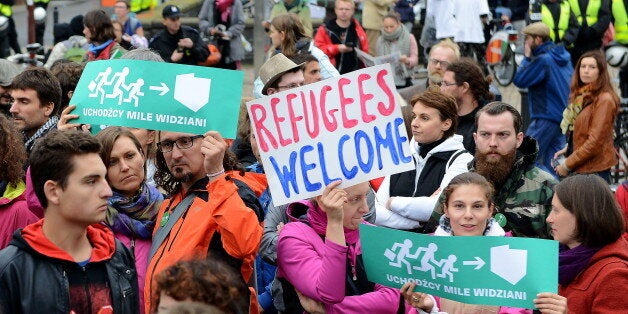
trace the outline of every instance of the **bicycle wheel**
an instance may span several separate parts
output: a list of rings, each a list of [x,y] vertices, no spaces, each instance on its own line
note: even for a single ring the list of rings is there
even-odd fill
[[[515,55],[513,51],[508,47],[500,62],[490,66],[491,71],[494,75],[494,77],[498,84],[505,87],[512,83],[516,72],[516,68]]]
[[[611,168],[611,185],[614,186],[618,185],[628,179],[628,134],[623,134],[616,138],[614,142],[618,162],[615,166]]]

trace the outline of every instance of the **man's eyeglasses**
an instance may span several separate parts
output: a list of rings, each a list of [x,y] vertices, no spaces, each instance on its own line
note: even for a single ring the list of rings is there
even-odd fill
[[[197,136],[185,137],[181,137],[175,140],[176,141],[167,140],[157,143],[157,148],[163,153],[171,152],[176,144],[178,149],[182,150],[183,149],[187,149],[193,146],[194,140],[199,138],[203,138],[203,135],[195,135]]]
[[[449,62],[440,60],[434,58],[430,58],[429,61],[431,63],[435,65],[436,65],[440,64],[442,67],[447,68],[450,64]]]
[[[290,89],[297,88],[303,86],[303,83],[291,83],[293,84],[285,85],[281,85],[277,86],[279,90],[280,89]]]
[[[455,82],[450,83],[443,81],[442,81],[440,85],[441,86],[447,86],[445,87],[456,85],[458,84]]]

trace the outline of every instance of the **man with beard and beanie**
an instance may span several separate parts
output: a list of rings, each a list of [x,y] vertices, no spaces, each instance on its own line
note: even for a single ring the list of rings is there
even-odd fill
[[[363,65],[358,58],[354,48],[357,48],[369,54],[369,43],[365,31],[359,23],[353,16],[355,11],[355,4],[353,0],[336,0],[334,10],[336,15],[336,19],[331,19],[320,26],[314,38],[316,46],[322,50],[329,58],[332,63],[338,70],[340,74],[348,73],[360,69]]]
[[[51,130],[55,129],[58,122],[59,109],[62,97],[62,92],[60,84],[56,78],[49,70],[42,68],[30,68],[17,75],[13,80],[10,86],[10,93],[12,100],[12,104],[9,111],[11,113],[15,123],[24,136],[26,149],[29,154],[36,139],[43,137]]]
[[[169,4],[163,7],[162,13],[164,29],[155,35],[150,41],[149,48],[157,51],[165,62],[193,65],[197,65],[200,62],[206,60],[210,53],[206,44],[204,44],[198,31],[193,28],[181,24],[181,10],[175,5]]]
[[[513,106],[500,102],[492,102],[480,109],[476,116],[477,131],[473,134],[476,145],[475,160],[469,164],[470,171],[474,171],[484,176],[492,183],[496,190],[495,197],[495,210],[494,219],[507,231],[512,232],[514,236],[523,237],[550,238],[549,229],[546,219],[551,209],[551,202],[553,195],[553,187],[557,182],[552,175],[534,165],[538,148],[536,142],[533,138],[526,136],[522,133],[522,119],[520,114]],[[443,213],[443,199],[441,198],[430,218],[428,232],[434,231]]]
[[[0,313],[109,313],[132,314],[139,313],[139,306],[137,278],[132,251],[115,239],[113,232],[101,223],[106,218],[108,198],[112,196],[112,191],[106,180],[107,169],[99,155],[101,143],[89,134],[75,130],[64,131],[54,130],[43,140],[38,140],[30,157],[31,177],[37,199],[44,208],[44,218],[16,231],[8,247],[0,251]]]
[[[253,273],[253,265],[262,234],[261,219],[254,210],[261,211],[257,195],[244,182],[244,177],[234,155],[228,149],[227,143],[217,131],[210,131],[202,135],[165,131],[158,131],[157,136],[157,148],[155,182],[171,196],[162,203],[156,218],[156,227],[153,233],[153,241],[150,251],[144,294],[146,313],[152,313],[156,305],[150,303],[156,296],[152,294],[156,287],[155,278],[160,272],[179,261],[200,258],[218,259],[224,261],[242,275],[243,282],[247,283]],[[251,313],[257,313],[256,293],[251,293]],[[246,173],[246,177],[256,175]]]
[[[16,64],[5,59],[0,59],[0,112],[8,116],[11,115],[9,111],[11,106],[11,96],[9,92],[9,88],[15,76],[21,72],[20,68]]]
[[[556,45],[550,38],[550,28],[541,21],[527,26],[521,31],[525,36],[524,59],[517,69],[513,82],[518,88],[528,88],[528,104],[531,122],[525,133],[538,142],[539,150],[536,164],[544,170],[555,176],[557,176],[551,164],[551,160],[556,152],[565,146],[565,137],[562,133],[560,126],[569,96],[571,79],[573,72],[570,56],[563,45]]]

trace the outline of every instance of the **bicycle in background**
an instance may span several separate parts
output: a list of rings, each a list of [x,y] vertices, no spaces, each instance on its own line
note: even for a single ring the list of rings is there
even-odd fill
[[[509,15],[509,9],[499,7],[495,9],[495,17],[489,25],[493,27],[492,35],[488,43],[485,56],[487,67],[490,72],[497,83],[502,86],[507,86],[512,83],[516,73],[517,66],[523,58],[518,58],[517,53],[518,51],[516,46],[518,37],[518,33],[510,22]]]
[[[45,58],[43,47],[38,43],[33,43],[26,45],[27,53],[21,53],[17,54],[7,57],[7,60],[23,66],[25,69],[32,66],[39,67],[43,67]]]

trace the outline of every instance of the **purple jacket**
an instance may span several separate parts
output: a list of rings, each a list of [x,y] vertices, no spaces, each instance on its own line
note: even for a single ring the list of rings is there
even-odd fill
[[[26,200],[25,185],[22,181],[18,185],[13,185],[9,184],[2,195],[0,195],[0,249],[4,248],[8,245],[12,238],[14,231],[27,225],[35,222],[39,220],[28,208]]]
[[[346,265],[350,247],[323,240],[313,227],[301,222],[292,222],[285,225],[279,236],[277,252],[278,271],[277,276],[285,278],[293,285],[295,289],[307,297],[323,303],[328,314],[339,313],[397,313],[400,297],[399,290],[376,284],[374,291],[357,296],[345,296]],[[309,211],[321,211],[308,201],[300,202],[309,206]],[[354,245],[359,249],[359,240]],[[361,254],[358,250],[357,254]]]

